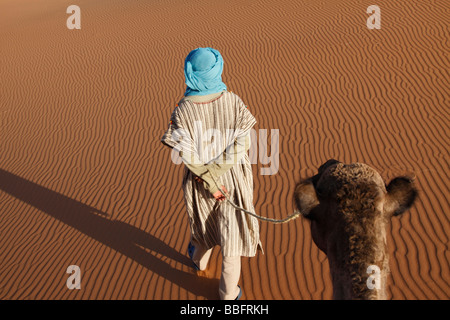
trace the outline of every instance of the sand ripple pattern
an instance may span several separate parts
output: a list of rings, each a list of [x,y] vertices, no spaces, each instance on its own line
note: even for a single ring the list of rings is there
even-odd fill
[[[259,174],[263,164],[254,164],[256,211],[265,217],[280,218],[293,211],[292,191],[297,180],[312,174],[326,160],[333,157],[345,162],[365,162],[378,169],[386,181],[406,173],[415,173],[420,191],[418,202],[408,213],[393,219],[388,231],[388,249],[391,256],[390,299],[450,299],[449,240],[449,144],[450,138],[448,17],[450,6],[448,1],[376,1],[382,12],[382,29],[370,31],[366,26],[368,3],[360,0],[340,1],[199,0],[187,1],[76,1],[82,10],[82,30],[72,32],[65,27],[67,1],[7,1],[3,1],[5,16],[0,23],[0,248],[0,299],[216,299],[221,260],[219,250],[214,251],[208,271],[198,277],[190,267],[186,252],[189,233],[181,189],[182,166],[170,162],[170,151],[159,142],[173,108],[184,91],[182,60],[191,49],[207,45],[219,49],[225,58],[224,82],[246,102],[258,121],[256,129],[280,130],[280,171],[267,177]],[[327,259],[312,242],[308,222],[300,219],[286,225],[260,224],[265,255],[243,259],[241,281],[245,299],[331,299],[332,293]],[[67,290],[67,266],[80,265],[82,290]]]

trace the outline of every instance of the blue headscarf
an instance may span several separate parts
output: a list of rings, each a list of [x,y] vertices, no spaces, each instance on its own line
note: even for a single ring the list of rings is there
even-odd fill
[[[227,89],[226,85],[222,81],[221,77],[223,69],[223,59],[221,55],[217,50],[208,47],[206,48],[198,48],[191,51],[185,59],[185,66],[184,68],[185,80],[187,87],[184,96],[197,95],[206,95],[220,92]]]

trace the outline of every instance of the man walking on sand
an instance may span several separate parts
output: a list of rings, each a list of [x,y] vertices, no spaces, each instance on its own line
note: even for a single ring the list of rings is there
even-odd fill
[[[217,50],[210,48],[197,48],[189,53],[185,60],[184,72],[187,87],[184,95],[172,113],[168,129],[162,137],[161,142],[179,152],[185,166],[182,187],[190,225],[191,239],[187,250],[196,270],[206,270],[213,247],[218,244],[221,248],[223,258],[219,294],[220,298],[224,300],[240,299],[242,291],[238,284],[241,270],[241,256],[254,257],[258,249],[262,250],[259,234],[259,226],[256,219],[234,208],[226,202],[223,193],[227,193],[233,202],[244,209],[254,212],[253,201],[253,182],[252,169],[247,151],[250,146],[250,130],[257,122],[238,95],[226,90],[226,85],[222,82],[223,58]]]

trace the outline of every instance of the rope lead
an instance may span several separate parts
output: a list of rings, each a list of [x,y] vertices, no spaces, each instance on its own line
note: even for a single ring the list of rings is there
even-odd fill
[[[236,209],[254,217],[260,220],[273,223],[275,224],[279,224],[286,223],[297,218],[301,216],[301,212],[297,210],[294,211],[294,213],[283,219],[276,219],[264,217],[258,215],[241,207],[238,206],[230,200],[229,195],[228,193],[224,193],[220,186],[217,183],[210,171],[207,169],[210,175],[216,186],[225,197],[228,203],[234,207]]]

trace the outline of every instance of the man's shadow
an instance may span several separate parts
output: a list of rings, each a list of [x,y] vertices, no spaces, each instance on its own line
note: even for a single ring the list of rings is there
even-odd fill
[[[188,266],[192,266],[189,259],[157,238],[127,223],[107,219],[107,214],[87,205],[1,169],[0,170],[0,189],[5,192],[25,202],[115,250],[125,255],[151,271],[198,296],[204,296],[209,299],[218,299],[218,294],[214,294],[218,289],[218,279],[209,279],[198,276],[194,273],[185,272],[174,268],[169,264],[154,256],[154,254],[159,254]],[[152,253],[147,252],[144,248],[149,249]],[[211,290],[212,286],[216,290]]]

